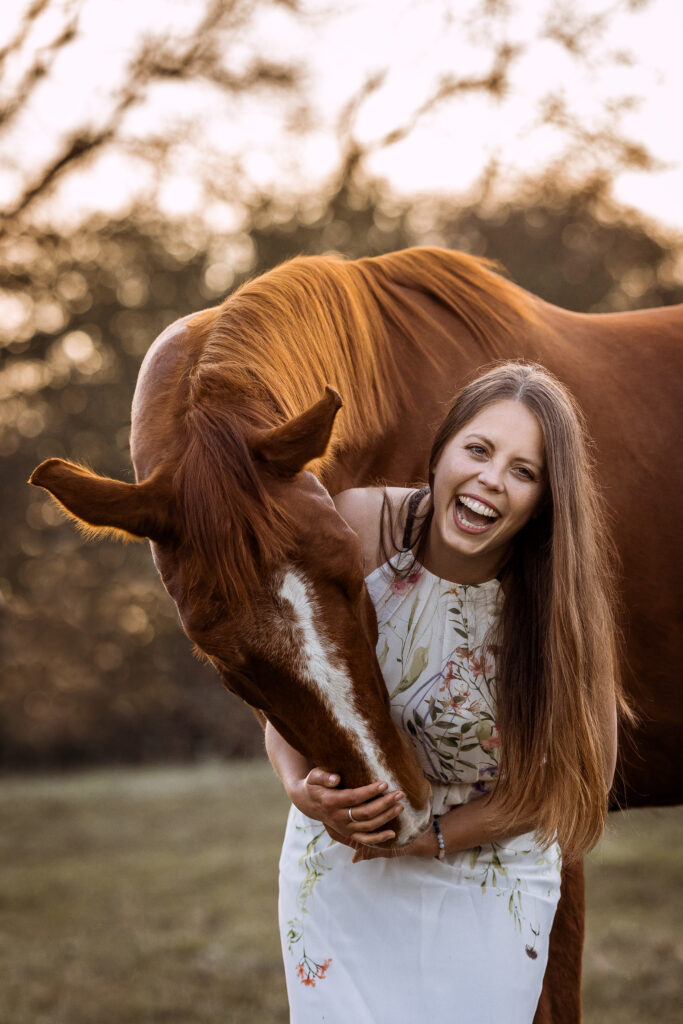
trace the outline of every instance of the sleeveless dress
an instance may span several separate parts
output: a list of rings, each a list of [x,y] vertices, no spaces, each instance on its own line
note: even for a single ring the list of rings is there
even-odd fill
[[[322,825],[291,807],[280,862],[279,920],[292,1024],[532,1024],[548,955],[548,939],[560,891],[560,852],[556,844],[543,851],[531,833],[435,859],[407,857],[352,863],[353,850],[332,840]],[[410,736],[427,779],[433,783],[435,815],[487,793],[498,770],[494,662],[485,640],[500,611],[502,592],[496,579],[479,585],[452,584],[417,565],[407,578],[395,577],[386,565],[377,569],[366,580],[379,620],[378,658],[390,694],[392,718]],[[399,553],[391,562],[398,566],[408,554]]]

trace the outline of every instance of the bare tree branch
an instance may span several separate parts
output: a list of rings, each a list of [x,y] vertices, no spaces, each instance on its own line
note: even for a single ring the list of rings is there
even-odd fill
[[[596,46],[602,44],[615,17],[623,12],[647,6],[652,0],[619,0],[599,12],[587,15],[575,9],[575,5],[567,0],[560,0],[549,10],[541,34],[541,38],[546,38],[559,44],[576,59],[586,61],[591,59]]]
[[[254,4],[247,0],[210,0],[195,28],[179,39],[161,33],[146,36],[129,62],[124,83],[113,95],[111,108],[95,128],[84,125],[62,141],[58,152],[44,166],[5,215],[8,222],[22,215],[66,174],[114,141],[119,141],[126,112],[145,101],[151,84],[164,81],[206,82],[229,96],[243,93],[258,85],[277,90],[293,89],[299,82],[299,72],[293,65],[257,57],[237,74],[225,64],[223,36],[226,32],[235,33],[247,25],[254,12]],[[0,126],[22,108],[35,84],[45,76],[49,68],[44,56],[39,54],[14,95],[0,111]],[[58,51],[75,37],[77,22],[73,18],[46,50],[52,63]],[[49,0],[39,0],[25,17],[34,19],[45,10]],[[15,41],[26,39],[27,29],[15,37]],[[296,11],[297,4],[286,2],[284,6]]]
[[[616,169],[631,169],[649,171],[665,169],[665,164],[655,158],[643,144],[622,135],[618,127],[619,119],[623,113],[634,108],[638,101],[633,97],[622,97],[607,103],[597,127],[589,128],[569,110],[564,96],[553,92],[542,99],[538,123],[559,128],[568,137],[576,152],[590,153],[592,161],[600,154],[609,155],[613,174]]]
[[[380,149],[394,144],[406,138],[423,118],[445,102],[458,95],[476,92],[483,92],[497,99],[503,98],[509,83],[509,70],[514,60],[523,52],[521,47],[513,47],[505,43],[496,52],[490,71],[483,75],[464,78],[448,75],[441,78],[432,92],[404,124],[393,129],[377,141],[373,149]]]
[[[293,97],[299,105],[292,118],[281,119],[287,131],[312,129],[315,109],[301,89],[304,76],[301,66],[254,50],[248,59],[233,60],[235,42],[254,39],[249,33],[256,13],[277,7],[300,14],[299,0],[203,0],[192,27],[181,33],[162,27],[137,38],[134,52],[117,83],[113,85],[96,122],[71,120],[69,129],[55,136],[53,151],[43,164],[25,173],[26,183],[6,214],[8,220],[20,220],[69,174],[112,146],[145,162],[159,185],[165,169],[193,136],[192,125],[177,131],[183,112],[133,137],[131,112],[147,102],[154,87],[172,82],[204,87],[209,103],[218,97],[234,106],[236,98],[262,87],[274,94]],[[614,18],[647,5],[651,0],[600,0],[599,11],[578,10],[566,0],[548,0],[545,21],[541,20],[540,34],[520,41],[514,36],[514,16],[523,0],[480,0],[460,15],[450,0],[442,0],[443,32],[456,26],[465,43],[484,48],[488,62],[482,71],[458,74],[447,70],[435,79],[421,102],[384,126],[370,142],[359,142],[357,126],[367,104],[387,84],[388,72],[381,68],[371,73],[344,105],[336,123],[344,182],[350,180],[367,157],[405,140],[427,117],[459,98],[478,93],[502,101],[510,94],[518,61],[540,39],[562,48],[575,62],[584,64],[627,63],[633,59],[629,54],[609,50],[609,30]],[[549,124],[569,139],[575,151],[589,152],[614,168],[654,169],[657,165],[645,147],[622,133],[620,120],[634,100],[623,96],[607,104],[603,120],[592,118],[588,126],[580,121],[562,95],[549,94],[540,102],[540,113],[531,128]],[[68,0],[61,26],[49,43],[34,54],[16,86],[0,102],[0,131],[6,131],[38,92],[37,86],[49,76],[57,58],[78,35],[80,7],[88,0]],[[221,179],[223,193],[230,192],[229,182],[245,178],[250,155],[230,155],[224,146],[207,144],[200,174],[208,179],[210,166],[226,168]],[[51,8],[51,0],[31,0],[16,32],[0,53],[0,74],[10,57],[31,46],[31,31]],[[301,14],[309,27],[338,13],[336,4]],[[206,194],[215,194],[217,181],[199,181]],[[493,182],[497,165],[494,160],[486,180]],[[193,90],[184,90],[194,100]]]
[[[337,123],[337,133],[341,140],[346,144],[346,148],[352,145],[351,140],[355,121],[365,101],[382,87],[386,81],[387,71],[381,70],[370,74],[344,105],[339,115]]]
[[[47,190],[63,172],[67,168],[81,162],[95,150],[113,138],[115,128],[120,118],[116,117],[111,120],[109,127],[102,131],[88,135],[77,135],[67,141],[60,155],[49,164],[31,186],[26,189],[17,204],[6,213],[6,222],[14,219],[28,208],[36,198]]]
[[[15,53],[22,47],[28,36],[35,22],[51,3],[51,0],[34,0],[24,15],[17,31],[4,47],[0,48],[0,72],[4,63],[9,55]]]
[[[509,74],[513,63],[523,54],[523,48],[502,42],[494,53],[489,71],[481,75],[460,78],[454,75],[442,75],[429,95],[403,122],[372,142],[361,145],[354,136],[354,123],[367,99],[381,88],[386,78],[386,72],[378,72],[369,76],[344,107],[339,118],[337,134],[344,142],[345,157],[343,164],[342,177],[348,181],[363,159],[406,138],[425,117],[456,96],[472,93],[485,93],[496,99],[503,98],[509,86]]]
[[[25,72],[21,80],[16,87],[13,95],[4,103],[0,105],[0,126],[5,127],[21,110],[27,102],[36,86],[47,77],[60,51],[76,39],[80,10],[77,10],[50,43],[36,51],[32,64]],[[50,0],[38,0],[35,7],[40,7],[40,14],[47,6]],[[0,56],[0,70],[4,58],[10,51],[13,44],[9,44]],[[17,38],[17,49],[22,45],[25,35]]]

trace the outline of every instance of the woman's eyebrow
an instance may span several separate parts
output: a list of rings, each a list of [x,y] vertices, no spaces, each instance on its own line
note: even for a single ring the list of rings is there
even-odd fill
[[[514,456],[513,461],[525,463],[535,469],[539,474],[543,472],[543,467],[534,460],[524,456]],[[478,440],[482,442],[491,449],[495,450],[496,446],[492,440],[483,435],[474,433],[466,436],[465,440]]]

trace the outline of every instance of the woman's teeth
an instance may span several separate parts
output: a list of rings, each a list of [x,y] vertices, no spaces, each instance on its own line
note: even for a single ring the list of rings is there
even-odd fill
[[[498,513],[488,506],[476,500],[466,496],[459,496],[457,501],[475,513],[492,518],[498,518]]]
[[[456,508],[456,516],[459,523],[469,531],[476,531],[483,532],[489,529],[493,521],[482,518],[478,523],[469,518],[464,509],[459,504]]]
[[[458,496],[455,503],[455,512],[456,522],[469,532],[487,532],[499,517],[499,513],[484,503],[468,496]]]

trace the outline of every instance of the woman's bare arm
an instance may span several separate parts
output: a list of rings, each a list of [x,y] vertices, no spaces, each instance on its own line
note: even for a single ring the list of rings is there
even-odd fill
[[[533,822],[520,822],[517,828],[502,830],[496,824],[496,798],[479,798],[468,803],[453,808],[438,818],[439,825],[444,841],[445,853],[455,853],[494,842],[502,841],[533,830]],[[380,857],[412,856],[425,857],[434,857],[438,855],[439,848],[435,833],[431,827],[423,835],[404,847],[392,850],[359,849],[354,859],[358,861]]]

